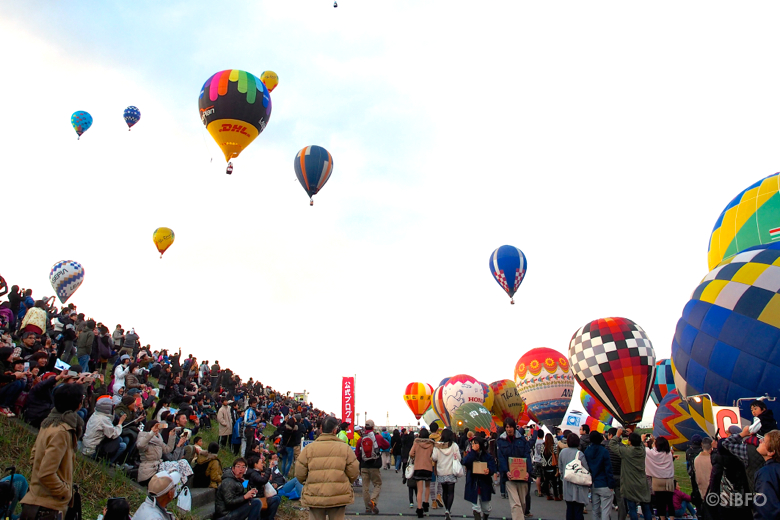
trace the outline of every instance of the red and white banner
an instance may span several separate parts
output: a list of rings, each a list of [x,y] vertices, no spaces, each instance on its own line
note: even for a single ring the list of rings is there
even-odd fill
[[[352,439],[353,430],[355,419],[354,415],[355,405],[355,388],[354,377],[342,377],[342,422],[348,423],[347,435]]]

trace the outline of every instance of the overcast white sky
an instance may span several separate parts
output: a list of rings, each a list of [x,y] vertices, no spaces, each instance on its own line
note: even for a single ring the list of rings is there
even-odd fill
[[[590,320],[611,315],[632,318],[648,332],[659,358],[669,357],[675,324],[691,292],[706,273],[708,234],[721,210],[743,187],[778,170],[777,22],[780,6],[775,2],[477,2],[340,0],[338,10],[327,0],[229,2],[174,1],[28,2],[0,3],[0,45],[5,72],[0,87],[4,123],[0,127],[6,218],[5,251],[0,271],[9,283],[32,288],[36,297],[52,294],[47,273],[55,261],[74,258],[85,266],[87,279],[71,301],[101,322],[132,327],[154,348],[182,349],[284,390],[308,390],[315,405],[340,412],[340,376],[357,374],[357,409],[380,423],[407,424],[414,421],[401,396],[407,383],[418,380],[435,385],[444,377],[466,372],[486,382],[513,377],[514,364],[525,351],[539,345],[566,352],[571,334]],[[226,176],[222,155],[200,123],[196,102],[203,82],[214,73],[229,68],[280,74],[269,125]],[[298,149],[312,143],[326,147],[334,157],[334,173],[311,208],[291,164]],[[522,248],[528,259],[528,272],[512,306],[487,269],[490,252],[504,243]],[[151,240],[158,226],[172,227],[177,240],[161,261]],[[95,125],[78,141],[69,121],[75,110],[90,111]],[[143,117],[129,134],[121,116],[126,105],[138,105]]]

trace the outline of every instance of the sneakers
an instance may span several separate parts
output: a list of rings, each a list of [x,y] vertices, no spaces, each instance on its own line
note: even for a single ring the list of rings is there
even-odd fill
[[[445,516],[444,514],[445,520],[451,520],[451,517],[450,512],[445,510]]]
[[[371,500],[370,503],[370,510],[367,510],[367,512],[369,512],[372,514],[378,514],[379,512],[376,502],[373,500]]]
[[[415,504],[414,503],[410,503],[409,506],[409,508],[414,508],[415,506]]]
[[[9,408],[5,407],[0,407],[0,413],[10,418],[16,417],[16,416]]]

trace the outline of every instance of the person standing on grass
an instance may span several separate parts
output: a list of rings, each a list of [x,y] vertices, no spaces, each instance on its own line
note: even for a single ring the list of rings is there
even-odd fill
[[[33,465],[28,494],[22,499],[22,520],[32,520],[49,516],[53,518],[59,513],[65,514],[71,502],[73,491],[73,474],[76,457],[77,442],[84,430],[84,422],[76,412],[81,408],[84,395],[83,386],[76,384],[63,384],[55,390],[53,395],[54,407],[47,418],[43,421],[31,454]]]
[[[300,501],[302,506],[309,508],[309,520],[344,520],[346,506],[354,502],[354,497],[352,484],[359,475],[359,463],[352,449],[337,436],[339,429],[339,420],[333,417],[327,417],[322,424],[322,434],[302,452],[295,464],[295,477],[304,485]]]
[[[230,439],[232,435],[233,427],[232,413],[230,407],[233,401],[226,399],[222,399],[222,405],[218,411],[217,416],[217,421],[219,424],[219,429],[218,433],[219,437],[219,443],[223,448],[227,447],[230,442]]]

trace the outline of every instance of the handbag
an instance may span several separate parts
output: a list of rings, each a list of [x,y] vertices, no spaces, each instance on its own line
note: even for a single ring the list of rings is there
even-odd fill
[[[465,475],[465,471],[461,463],[458,459],[454,458],[452,464],[452,468],[453,474],[457,477],[462,477]]]
[[[575,458],[565,466],[565,471],[564,480],[575,485],[588,486],[592,486],[592,480],[590,472],[584,468],[579,459],[581,452],[578,452]]]
[[[414,461],[415,460],[411,459],[408,464],[404,474],[407,479],[411,479],[414,473]]]
[[[182,489],[178,497],[177,504],[178,508],[184,511],[191,511],[191,494],[189,488],[185,486]]]
[[[672,492],[675,490],[674,479],[672,478],[660,478],[652,477],[652,492]]]

